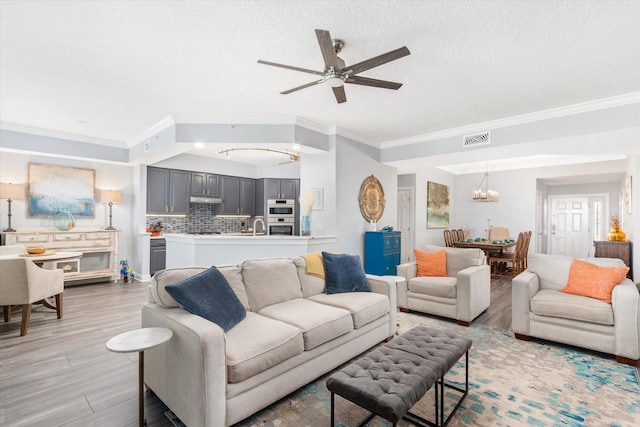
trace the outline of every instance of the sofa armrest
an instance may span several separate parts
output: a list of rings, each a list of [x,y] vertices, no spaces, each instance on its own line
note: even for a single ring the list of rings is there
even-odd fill
[[[537,275],[527,270],[525,270],[512,280],[512,329],[514,333],[530,336],[530,300],[539,290],[539,279]]]
[[[367,279],[372,292],[383,294],[388,296],[390,305],[389,316],[389,337],[394,336],[396,332],[397,324],[397,308],[398,306],[397,299],[396,280],[391,276],[381,276],[370,274],[366,274]]]
[[[173,330],[173,337],[162,345],[145,352],[145,365],[144,381],[148,386],[186,425],[203,426],[224,426],[226,410],[226,359],[224,331],[217,325],[201,317],[192,314],[180,308],[164,308],[152,303],[145,303],[142,308],[142,327],[164,327]]]
[[[628,279],[624,279],[621,283],[615,286],[612,293],[612,304],[615,322],[616,355],[636,360],[640,359],[640,295],[636,287],[632,281]]]
[[[415,261],[406,263],[397,266],[397,275],[405,278],[407,282],[411,279],[417,277],[417,265]]]
[[[481,313],[489,307],[490,303],[491,284],[490,271],[490,267],[485,264],[483,265],[469,267],[458,272],[457,279],[456,301],[457,307],[457,320],[466,322],[470,322]]]

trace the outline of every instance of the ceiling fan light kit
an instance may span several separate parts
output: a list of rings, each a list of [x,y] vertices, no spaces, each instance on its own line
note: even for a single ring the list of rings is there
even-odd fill
[[[406,46],[369,59],[347,67],[343,60],[336,55],[344,48],[345,44],[343,40],[331,38],[329,31],[316,29],[316,34],[325,66],[324,71],[318,71],[261,60],[257,63],[308,73],[321,77],[321,79],[281,92],[281,94],[287,94],[319,84],[325,83],[332,88],[337,102],[342,103],[346,102],[346,95],[343,85],[347,83],[396,90],[400,88],[403,84],[388,81],[362,77],[357,74],[411,54]]]

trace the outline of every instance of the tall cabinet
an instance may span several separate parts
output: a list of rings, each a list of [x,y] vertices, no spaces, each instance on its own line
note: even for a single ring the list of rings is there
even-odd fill
[[[627,276],[629,279],[633,280],[632,255],[632,243],[628,241],[627,242],[613,241],[594,241],[595,252],[594,257],[615,258],[621,259],[629,269]]]
[[[401,251],[401,233],[398,231],[367,231],[365,234],[365,245],[364,264],[365,272],[369,274],[382,275],[397,275],[397,267],[400,263]]]

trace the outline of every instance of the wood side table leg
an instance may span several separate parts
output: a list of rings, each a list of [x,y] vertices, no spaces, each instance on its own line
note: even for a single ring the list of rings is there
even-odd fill
[[[139,426],[141,427],[146,426],[146,421],[144,415],[144,391],[143,387],[144,377],[144,351],[140,351],[139,354]]]

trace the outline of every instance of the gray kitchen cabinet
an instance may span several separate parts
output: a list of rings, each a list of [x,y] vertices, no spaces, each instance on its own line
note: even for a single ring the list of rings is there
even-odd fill
[[[188,214],[189,206],[189,192],[191,181],[191,173],[186,171],[149,167],[147,169],[147,214],[174,214],[179,215]]]
[[[240,202],[240,213],[253,216],[256,210],[255,205],[256,181],[250,178],[240,178],[240,194],[239,198]]]
[[[158,271],[166,268],[166,243],[164,238],[160,239],[150,239],[150,274],[152,275]]]
[[[220,187],[219,183],[220,175],[201,172],[192,172],[191,177],[191,196],[199,196],[220,197]]]
[[[255,211],[255,180],[250,178],[242,178],[231,176],[220,176],[220,196],[222,199],[221,214],[226,215],[254,215]]]
[[[169,174],[169,170],[160,168],[148,167],[147,170],[147,214],[168,214],[169,199],[168,190]]]
[[[265,187],[265,194],[267,199],[295,199],[295,191],[296,183],[297,179],[276,179],[268,178],[264,179]]]
[[[170,170],[169,191],[169,200],[170,202],[169,213],[174,214],[189,214],[189,191],[191,183],[191,172],[179,170]]]
[[[222,176],[220,176],[220,196],[222,199],[221,209],[220,213],[224,215],[239,215],[240,177],[226,176]]]

